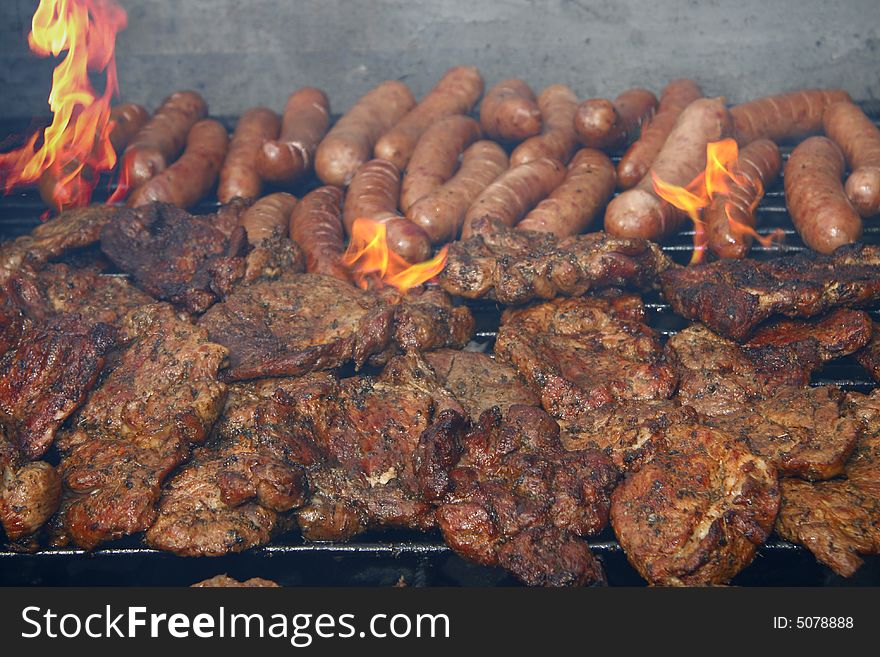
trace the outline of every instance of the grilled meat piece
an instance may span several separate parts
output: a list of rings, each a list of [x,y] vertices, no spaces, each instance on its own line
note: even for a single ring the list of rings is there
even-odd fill
[[[146,534],[147,543],[153,547],[188,556],[214,556],[241,551],[265,544],[292,525],[291,510],[305,503],[308,488],[303,465],[313,465],[321,458],[309,436],[309,427],[298,426],[296,409],[288,402],[300,393],[326,397],[336,384],[329,375],[318,374],[296,379],[271,379],[231,385],[223,413],[214,429],[209,444],[196,450],[193,457],[164,487],[156,521]]]
[[[503,418],[497,407],[484,411],[476,425],[463,439],[464,454],[451,472],[452,488],[437,511],[437,520],[446,542],[459,554],[480,564],[503,566],[528,585],[571,586],[605,581],[602,569],[581,537],[596,533],[607,525],[610,495],[618,475],[609,459],[596,450],[566,451],[560,443],[558,424],[538,407],[513,405]]]
[[[802,362],[809,360],[800,354],[816,354],[822,363],[856,352],[870,342],[872,330],[870,318],[866,312],[844,308],[839,308],[819,318],[804,320],[779,320],[766,324],[759,328],[745,344],[748,348],[793,346],[799,353],[798,360]]]
[[[113,362],[101,385],[93,391],[76,417],[71,430],[58,437],[57,443],[63,454],[59,469],[67,491],[60,519],[64,530],[76,544],[89,549],[102,542],[147,529],[154,522],[161,485],[170,472],[189,457],[191,445],[202,442],[222,407],[227,388],[217,380],[217,373],[227,353],[226,348],[208,341],[206,332],[179,318],[168,304],[151,304],[134,310],[125,317],[119,338],[124,349]]]
[[[856,354],[856,360],[867,370],[874,380],[880,382],[880,324],[874,323],[873,328],[873,335],[871,340],[867,346]]]
[[[663,293],[677,313],[691,320],[698,320],[725,337],[740,341],[747,339],[758,325],[772,316],[813,317],[839,306],[854,307],[869,305],[880,300],[880,246],[852,244],[840,247],[830,255],[807,252],[766,261],[748,259],[722,260],[707,264],[666,270],[661,275]]]
[[[273,581],[256,577],[241,581],[235,579],[225,574],[221,574],[194,584],[190,587],[208,587],[212,588],[216,587],[229,588],[277,588],[281,586]]]
[[[469,298],[491,298],[508,305],[522,304],[535,299],[550,299],[559,295],[579,296],[591,290],[613,287],[630,287],[645,289],[655,286],[658,274],[673,265],[656,244],[640,239],[615,238],[600,232],[573,236],[560,239],[550,234],[512,229],[494,221],[490,226],[474,228],[474,237],[451,243],[446,266],[438,278],[439,284],[451,294]]]
[[[859,555],[880,554],[880,391],[874,390],[869,397],[851,393],[848,400],[849,412],[861,425],[856,449],[845,467],[846,478],[815,483],[786,478],[781,481],[782,502],[775,530],[783,538],[806,546],[820,561],[842,576],[851,576],[863,563]]]
[[[644,323],[644,308],[639,297],[623,296],[611,299],[586,297],[554,300],[522,309],[504,311],[494,351],[498,357],[511,363],[532,387],[540,392],[543,407],[556,418],[565,419],[619,400],[644,400],[669,398],[674,392],[677,380],[672,367],[665,362],[659,336]]]
[[[54,514],[58,507],[61,496],[61,481],[54,467],[44,461],[31,461],[25,458],[0,427],[0,524],[10,542],[18,541],[33,534]]]
[[[475,320],[466,306],[454,306],[449,295],[441,289],[431,287],[411,289],[406,295],[401,295],[389,287],[380,293],[383,298],[396,306],[393,340],[396,345],[406,351],[416,350],[427,351],[447,347],[463,347],[467,344],[474,332]]]
[[[90,245],[98,241],[103,227],[118,215],[125,212],[123,209],[100,205],[68,210],[34,228],[31,234],[22,236],[12,241],[0,245],[0,285],[4,285],[15,272],[25,263],[31,266],[38,266],[69,251]]]
[[[764,542],[772,529],[779,505],[780,495],[775,468],[763,459],[750,453],[746,446],[724,432],[698,425],[673,425],[667,436],[669,448],[622,482],[612,495],[611,521],[618,539],[630,562],[649,583],[663,585],[693,585],[726,583],[753,560],[756,546]]]

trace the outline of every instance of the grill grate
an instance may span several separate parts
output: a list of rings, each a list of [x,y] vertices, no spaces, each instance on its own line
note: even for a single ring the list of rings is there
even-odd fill
[[[286,585],[392,585],[403,582],[409,585],[515,585],[513,578],[499,569],[477,566],[463,561],[446,546],[437,532],[422,535],[397,530],[362,536],[350,543],[305,543],[295,532],[278,538],[272,544],[243,553],[216,558],[186,559],[144,547],[133,537],[90,552],[78,549],[48,549],[25,555],[0,547],[0,585],[184,585],[224,572],[241,579],[257,576],[272,578]],[[843,579],[817,563],[808,550],[773,538],[761,547],[754,563],[736,577],[733,584],[766,586],[873,585],[880,583],[880,558],[869,558],[853,578]],[[762,260],[806,249],[790,222],[780,179],[767,192],[758,209],[759,233],[766,236],[781,228],[784,235],[782,243],[768,248],[755,243],[749,256]],[[24,188],[0,199],[0,241],[30,232],[46,209],[35,188]],[[644,583],[628,563],[610,529],[588,542],[603,562],[611,585],[638,585]],[[835,385],[865,393],[876,386],[854,360],[846,358],[830,363],[813,378],[812,385]],[[467,302],[478,323],[473,347],[492,350],[502,308],[490,301]],[[650,325],[667,338],[688,324],[676,315],[656,291],[644,296]],[[691,255],[693,230],[678,234],[662,247],[677,262],[686,263]],[[0,135],[26,131],[34,122],[0,121]],[[94,202],[104,202],[112,191],[110,178],[104,176],[96,190]],[[863,241],[880,244],[880,224],[866,224]],[[216,199],[207,199],[192,211],[197,214],[213,212],[219,205]],[[305,180],[292,192],[298,197],[319,184],[317,179]],[[880,106],[865,106],[873,118],[880,119]],[[880,321],[880,308],[869,311],[875,321]],[[236,120],[228,118],[224,122],[231,130]],[[783,148],[783,159],[787,161],[791,148]]]

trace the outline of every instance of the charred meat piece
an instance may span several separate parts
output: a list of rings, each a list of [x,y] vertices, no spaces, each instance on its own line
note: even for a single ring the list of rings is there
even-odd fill
[[[437,519],[446,542],[459,554],[480,564],[503,566],[528,585],[545,586],[575,586],[605,581],[602,569],[581,537],[596,533],[607,525],[611,492],[617,480],[617,472],[608,458],[596,450],[566,451],[560,442],[558,424],[538,407],[513,405],[503,418],[498,407],[485,411],[476,425],[463,439],[464,452],[458,464],[451,472],[452,488],[437,511]]]
[[[867,346],[856,354],[856,359],[870,374],[874,380],[880,382],[880,324],[873,324],[873,334],[872,339]]]
[[[721,431],[698,425],[675,425],[667,437],[669,448],[622,482],[612,496],[611,521],[618,539],[630,562],[649,583],[661,585],[693,585],[726,583],[752,560],[756,549],[769,535],[778,511],[780,496],[776,472],[772,465],[751,453],[745,445]]]
[[[216,587],[229,588],[277,588],[281,586],[273,581],[256,577],[241,581],[235,579],[225,574],[221,574],[194,584],[190,586],[195,587],[207,587],[212,588]]]
[[[209,444],[196,450],[193,457],[164,487],[156,521],[146,534],[147,543],[153,547],[188,556],[214,556],[241,551],[268,543],[271,538],[293,526],[291,511],[305,502],[308,490],[304,467],[313,465],[321,458],[310,438],[310,427],[299,427],[296,409],[288,402],[299,395],[325,399],[335,390],[336,381],[327,375],[318,374],[296,379],[274,379],[234,384],[230,388],[223,414],[214,429]]]
[[[0,427],[0,524],[10,542],[18,541],[31,535],[47,522],[57,509],[61,498],[61,481],[54,467],[44,461],[31,461],[24,457]]]
[[[782,502],[775,530],[783,538],[805,546],[823,563],[842,576],[851,576],[863,563],[859,555],[880,554],[880,391],[876,390],[866,397],[852,392],[848,400],[850,413],[861,425],[856,449],[845,467],[845,479],[812,483],[795,479],[781,480]]]
[[[0,245],[0,285],[4,285],[15,272],[25,263],[31,266],[38,266],[69,251],[91,245],[99,240],[102,229],[118,215],[124,213],[124,209],[108,206],[97,205],[88,207],[69,210],[50,220],[37,226],[30,234]]]
[[[867,306],[880,300],[880,246],[853,244],[840,247],[829,256],[810,252],[764,261],[748,259],[726,260],[690,267],[669,269],[661,274],[663,293],[677,313],[691,320],[698,320],[725,337],[740,341],[747,339],[759,324],[776,315],[792,317],[813,317],[839,306],[852,307]]]
[[[558,299],[522,309],[505,311],[494,350],[498,357],[511,363],[533,388],[540,391],[543,408],[557,418],[565,419],[616,401],[662,399],[670,397],[675,391],[676,377],[672,367],[665,362],[659,336],[644,323],[644,308],[639,297],[623,296],[614,299],[584,298]]]
[[[447,293],[437,288],[418,288],[410,290],[406,295],[401,295],[389,287],[380,293],[383,298],[396,306],[393,338],[396,345],[406,351],[414,350],[427,351],[447,347],[464,347],[473,335],[475,323],[473,317],[467,307],[463,306],[456,307]]]
[[[753,349],[766,346],[773,347],[791,346],[801,353],[815,353],[823,363],[858,351],[870,341],[872,334],[871,319],[865,311],[839,308],[817,319],[799,320],[779,320],[766,324],[759,328],[745,344],[747,348]],[[800,355],[799,360],[803,361],[808,360]]]
[[[161,484],[171,471],[190,456],[191,445],[201,443],[221,410],[226,389],[216,376],[228,350],[208,341],[206,332],[179,318],[168,304],[152,304],[134,310],[125,317],[119,338],[124,349],[115,359],[101,385],[93,391],[77,415],[71,429],[56,440],[63,454],[59,469],[67,491],[61,518],[64,532],[77,544],[90,549],[102,542],[147,529],[154,522]]]
[[[469,298],[490,298],[507,305],[522,304],[534,299],[549,299],[559,296],[579,296],[591,290],[612,287],[652,288],[656,283],[658,274],[673,265],[655,243],[640,239],[615,238],[600,232],[573,236],[560,239],[548,233],[514,230],[495,221],[490,229],[476,230],[474,236],[450,245],[447,264],[438,279],[441,286],[451,294]]]

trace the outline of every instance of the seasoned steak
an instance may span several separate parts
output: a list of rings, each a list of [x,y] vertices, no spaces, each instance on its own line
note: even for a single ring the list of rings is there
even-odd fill
[[[475,427],[463,438],[464,453],[451,474],[452,487],[437,511],[437,520],[446,542],[461,556],[481,564],[503,566],[528,585],[553,586],[575,586],[605,581],[602,569],[581,537],[596,533],[607,525],[610,494],[617,480],[617,473],[609,459],[596,450],[568,451],[561,446],[557,423],[545,412],[537,407],[513,405],[503,417],[497,407],[484,411]]]
[[[813,317],[839,306],[854,307],[870,305],[880,300],[880,246],[857,244],[841,246],[831,256],[807,252],[766,261],[749,259],[727,260],[683,268],[671,268],[661,274],[663,293],[677,313],[691,320],[698,320],[725,337],[740,341],[747,339],[759,324],[776,315],[792,317]]]
[[[474,318],[466,306],[454,306],[448,294],[440,289],[431,287],[410,290],[406,295],[401,295],[392,289],[386,288],[380,293],[383,299],[396,306],[393,338],[395,345],[406,351],[427,351],[448,347],[460,348],[465,346],[473,335],[475,324]]]
[[[809,359],[802,354],[816,354],[823,363],[858,351],[870,341],[872,334],[871,318],[863,311],[844,308],[839,308],[819,318],[804,320],[779,320],[766,324],[759,328],[745,344],[748,348],[792,346],[796,351],[799,362],[803,362]]]
[[[865,368],[875,381],[880,382],[880,324],[874,323],[872,339],[867,346],[856,354],[857,361]]]
[[[57,440],[63,456],[58,468],[68,492],[61,520],[64,530],[76,544],[89,549],[102,542],[147,529],[154,522],[161,485],[170,472],[189,457],[191,445],[202,442],[222,408],[226,387],[216,378],[227,351],[224,347],[209,342],[205,331],[178,317],[168,304],[151,304],[132,311],[124,319],[119,339],[124,350],[116,358],[100,386],[93,391],[73,422],[72,428]]]
[[[31,535],[47,522],[57,509],[61,498],[61,481],[54,467],[44,461],[31,461],[24,457],[19,449],[0,426],[0,524],[10,542],[19,541]]]
[[[764,542],[772,529],[779,505],[780,495],[775,468],[729,435],[704,426],[680,424],[667,434],[668,451],[657,453],[652,461],[627,477],[612,494],[611,521],[618,539],[630,562],[649,583],[661,585],[693,585],[726,583],[753,560],[756,546]]]
[[[438,279],[440,285],[451,294],[468,298],[490,298],[507,305],[522,304],[535,299],[550,299],[559,295],[580,296],[591,290],[613,287],[653,288],[658,274],[673,265],[655,243],[640,239],[616,238],[600,232],[573,236],[560,239],[550,234],[513,229],[496,222],[483,229],[476,229],[473,237],[450,244],[446,266]]]
[[[851,576],[863,563],[859,555],[880,554],[880,391],[874,390],[869,397],[851,393],[848,400],[849,412],[860,424],[859,438],[855,451],[845,467],[846,478],[814,483],[793,479],[781,480],[782,502],[775,530],[783,538],[805,546],[823,563],[842,576]]]
[[[644,308],[639,297],[623,296],[611,299],[589,297],[554,300],[522,309],[505,311],[494,348],[497,357],[510,362],[532,387],[540,393],[543,407],[556,418],[574,417],[582,413],[616,401],[662,399],[670,397],[675,391],[676,377],[672,367],[665,362],[659,336],[643,322]]]

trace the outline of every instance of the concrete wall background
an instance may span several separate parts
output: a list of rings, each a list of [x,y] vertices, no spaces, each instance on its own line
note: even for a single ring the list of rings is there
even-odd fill
[[[289,91],[306,84],[320,86],[329,94],[335,112],[342,112],[362,93],[383,79],[400,78],[409,83],[417,95],[426,92],[447,67],[464,63],[478,65],[489,85],[505,77],[522,77],[537,89],[554,82],[568,83],[583,97],[613,95],[633,84],[659,90],[668,79],[681,76],[696,77],[708,94],[725,94],[731,102],[807,86],[842,86],[859,100],[880,99],[880,0],[736,0],[403,0],[119,0],[129,14],[129,27],[118,37],[118,62],[123,100],[139,101],[152,108],[174,88],[196,88],[207,97],[213,115],[234,115],[258,103],[281,109]],[[27,50],[26,37],[37,0],[2,0],[0,8],[0,117],[44,114],[54,61],[37,58]]]

